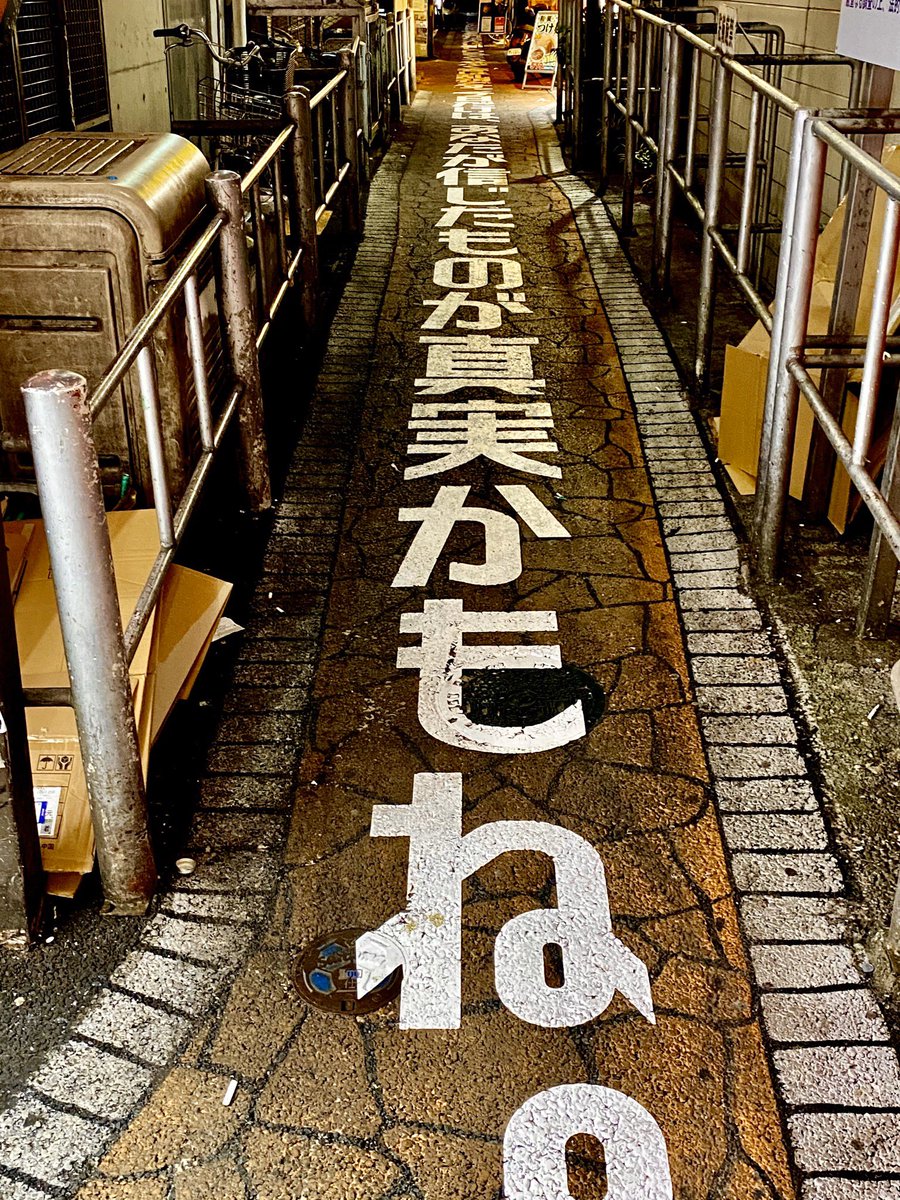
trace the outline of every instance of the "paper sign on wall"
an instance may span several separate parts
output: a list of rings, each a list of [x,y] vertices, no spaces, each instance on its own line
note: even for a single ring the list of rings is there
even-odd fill
[[[737,12],[735,8],[719,4],[717,12],[716,35],[716,48],[726,55],[733,56],[736,52],[736,46],[738,26]]]
[[[838,53],[869,63],[893,69],[900,69],[900,0],[842,0],[838,35],[836,48]]]

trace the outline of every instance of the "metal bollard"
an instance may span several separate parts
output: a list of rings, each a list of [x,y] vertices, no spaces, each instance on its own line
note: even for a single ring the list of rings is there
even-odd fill
[[[31,378],[22,389],[79,736],[107,911],[119,915],[139,915],[145,912],[154,891],[157,877],[148,829],[147,810],[131,690],[109,536],[93,436],[85,378],[72,372],[46,371]]]
[[[301,310],[307,329],[312,331],[317,325],[318,275],[318,254],[312,124],[308,89],[296,88],[285,94],[285,103],[287,114],[295,129],[292,144],[292,199],[291,216],[302,250],[300,269],[301,275]]]
[[[769,374],[769,389],[774,389],[766,401],[766,412],[771,414],[768,447],[768,466],[764,480],[758,483],[755,516],[759,568],[764,579],[774,579],[778,571],[778,552],[782,537],[785,505],[787,498],[800,388],[788,369],[801,346],[807,328],[813,281],[814,265],[824,181],[826,144],[814,135],[808,112],[800,109],[794,120],[803,126],[801,156],[802,167],[797,190],[779,340],[772,343],[773,368]]]
[[[44,894],[44,875],[35,812],[20,668],[3,526],[0,521],[0,945],[25,947],[36,937],[40,925]]]
[[[343,131],[343,152],[345,160],[349,163],[349,170],[345,178],[346,190],[345,212],[348,232],[356,235],[361,227],[361,185],[359,159],[356,64],[354,55],[349,50],[341,53],[341,63],[347,74],[341,89],[341,116]]]
[[[226,220],[219,239],[221,266],[221,292],[222,314],[234,373],[243,388],[238,410],[239,437],[243,480],[251,510],[259,513],[270,508],[272,499],[256,336],[254,299],[251,292],[246,238],[243,227],[243,203],[239,175],[231,171],[218,171],[207,177],[206,186],[210,203]]]
[[[694,373],[698,388],[703,392],[707,387],[712,346],[714,297],[716,274],[716,250],[710,235],[718,226],[729,126],[732,77],[718,58],[715,72],[713,110],[709,139],[709,154],[704,197],[704,215],[700,270],[695,364]]]

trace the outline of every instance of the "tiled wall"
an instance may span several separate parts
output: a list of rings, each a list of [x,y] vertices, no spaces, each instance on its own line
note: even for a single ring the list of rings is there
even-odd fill
[[[778,5],[761,0],[740,0],[734,6],[741,22],[764,22],[781,27],[785,34],[785,52],[790,53],[835,53],[841,0],[792,0]],[[833,65],[785,67],[780,87],[792,98],[811,108],[846,108],[848,104],[851,75],[848,67]],[[777,123],[772,195],[773,217],[781,214],[790,140],[790,119],[784,114]],[[744,152],[750,104],[748,90],[736,83],[732,98],[730,147],[733,152]],[[823,209],[826,218],[833,212],[840,198],[840,159],[835,153],[829,153]],[[739,210],[742,178],[739,170],[731,169],[726,176],[726,219],[735,219]],[[774,273],[777,241],[771,238],[766,261],[766,275],[771,278]],[[900,76],[898,72],[892,103],[900,108]],[[704,104],[708,103],[709,85],[708,80],[702,90]],[[741,38],[738,50],[747,51],[747,41]],[[700,129],[700,145],[705,141],[704,131]]]

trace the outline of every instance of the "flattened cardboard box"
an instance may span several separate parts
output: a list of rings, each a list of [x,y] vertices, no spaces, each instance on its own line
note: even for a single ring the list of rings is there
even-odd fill
[[[178,698],[186,696],[198,673],[231,590],[231,584],[174,565],[168,573],[159,600],[132,663],[131,678],[141,755],[145,778],[150,749]],[[86,784],[73,710],[64,708],[28,710],[27,718],[34,785],[36,814],[41,832],[42,855],[51,894],[73,895],[81,875],[93,869],[94,843]],[[67,686],[68,676],[42,523],[34,524],[15,612],[25,686]],[[122,620],[129,618],[159,549],[156,519],[152,510],[109,514],[109,526]]]

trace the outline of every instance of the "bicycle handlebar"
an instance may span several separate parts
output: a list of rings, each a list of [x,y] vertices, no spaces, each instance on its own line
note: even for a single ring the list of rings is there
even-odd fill
[[[251,41],[245,47],[233,47],[224,52],[213,42],[204,30],[183,23],[177,26],[158,29],[153,31],[153,37],[178,38],[182,46],[187,47],[193,45],[195,39],[205,45],[214,59],[223,66],[243,68],[260,55],[260,47]]]

